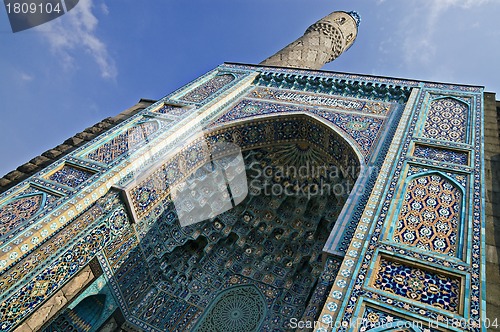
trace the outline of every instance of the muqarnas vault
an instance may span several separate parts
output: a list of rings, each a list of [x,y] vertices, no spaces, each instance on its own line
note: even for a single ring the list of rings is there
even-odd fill
[[[118,124],[94,127],[76,136],[78,148],[60,154],[49,166],[36,169],[28,179],[9,182],[0,198],[0,331],[288,331],[486,331],[486,254],[485,223],[488,211],[485,201],[484,102],[488,97],[482,87],[320,71],[321,65],[336,58],[354,43],[359,22],[357,13],[336,12],[313,24],[302,37],[259,65],[225,63],[158,101],[144,101],[120,116]],[[248,193],[240,204],[207,220],[181,226],[171,189],[181,182],[188,186],[209,175],[212,169],[205,167],[210,147],[227,142],[239,147],[244,165],[230,176],[246,175]],[[218,201],[218,195],[199,187],[191,199],[200,205]],[[292,174],[289,169],[320,167],[339,173]],[[321,191],[325,188],[348,188],[345,191]]]

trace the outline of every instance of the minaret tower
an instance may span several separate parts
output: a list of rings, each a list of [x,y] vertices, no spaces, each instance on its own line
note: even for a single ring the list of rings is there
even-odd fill
[[[263,65],[312,69],[319,69],[329,62],[334,60],[354,43],[357,34],[360,18],[356,12],[349,12],[337,11],[323,18],[309,27],[306,31],[304,35],[261,63]]]

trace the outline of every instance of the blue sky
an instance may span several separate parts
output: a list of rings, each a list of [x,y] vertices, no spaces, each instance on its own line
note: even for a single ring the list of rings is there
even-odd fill
[[[4,8],[0,13],[0,176],[12,170],[50,148],[108,116],[114,116],[143,98],[158,99],[225,61],[249,63],[258,63],[301,35],[310,24],[335,10],[358,11],[363,19],[355,45],[338,59],[322,68],[329,70],[436,81],[484,85],[488,91],[500,92],[500,0],[245,0],[178,1],[170,0],[145,1],[129,0],[80,0],[78,6],[64,16],[36,28],[12,34]]]

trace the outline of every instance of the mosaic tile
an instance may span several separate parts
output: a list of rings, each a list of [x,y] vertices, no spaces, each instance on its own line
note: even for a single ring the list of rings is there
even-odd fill
[[[190,111],[190,109],[185,107],[172,105],[166,104],[163,105],[163,106],[154,110],[153,112],[162,114],[166,114],[176,116],[182,116],[186,114],[186,113]]]
[[[406,265],[382,256],[376,269],[376,274],[372,286],[380,290],[412,300],[427,304],[436,307],[440,309],[458,313],[460,309],[459,305],[461,294],[461,281],[459,277],[455,277],[439,274],[415,267]]]
[[[85,158],[107,164],[111,163],[126,153],[147,143],[158,130],[160,125],[155,121],[147,121],[135,125],[109,140],[85,156]]]
[[[225,331],[230,332],[249,331],[259,331],[265,317],[267,306],[263,296],[255,286],[237,286],[228,289],[221,293],[209,307],[200,319],[199,322],[193,331],[202,332]]]
[[[445,149],[437,147],[428,146],[416,144],[413,152],[413,156],[421,158],[429,159],[441,162],[446,162],[458,164],[463,165],[469,165],[469,154],[464,151],[460,151]]]
[[[221,74],[223,75],[218,75],[210,79],[206,82],[202,84],[178,99],[189,102],[198,103],[203,101],[216,92],[220,90],[234,80],[235,76],[231,74]]]
[[[53,210],[53,204],[60,198],[51,193],[43,191],[37,188],[29,186],[28,188],[17,193],[11,199],[4,202],[0,207],[0,245],[22,232],[31,225],[32,225],[38,220],[49,213]]]
[[[425,122],[423,134],[423,137],[441,140],[457,142],[467,143],[467,124],[469,109],[466,104],[453,98],[443,98],[434,100],[430,103],[429,110]]]
[[[447,179],[437,174],[431,174],[418,177],[411,180],[406,189],[402,206],[401,206],[394,233],[393,240],[397,242],[416,247],[420,249],[438,252],[452,256],[457,255],[457,246],[462,204],[462,192],[451,182]]]
[[[353,114],[338,113],[331,110],[308,108],[292,105],[284,105],[252,100],[242,100],[235,106],[214,122],[219,124],[246,118],[270,114],[297,112],[299,111],[317,115],[327,120],[342,130],[342,132],[349,136],[352,143],[357,145],[366,157],[367,160],[370,156],[370,152],[374,147],[374,143],[376,142],[384,122],[383,119]]]
[[[438,332],[438,330],[429,327],[429,322],[424,322],[416,320],[409,320],[406,318],[402,318],[397,315],[393,314],[367,306],[364,311],[361,320],[362,322],[360,331],[371,331],[373,330],[380,331],[380,329],[386,330],[406,332],[422,331],[431,332]]]
[[[193,228],[183,229],[172,227],[172,219],[166,216],[159,219],[147,220],[152,216],[161,215],[160,209],[152,209],[143,215],[144,220],[139,220],[137,224],[137,232],[143,238],[143,253],[152,259],[145,265],[141,256],[136,257],[137,247],[136,241],[131,235],[131,229],[124,225],[124,219],[119,217],[107,225],[114,229],[106,232],[105,238],[111,242],[108,246],[98,249],[89,248],[94,244],[94,239],[84,238],[88,246],[81,247],[83,260],[89,252],[93,254],[97,250],[107,251],[107,261],[114,266],[108,270],[111,284],[115,282],[115,277],[120,286],[114,290],[121,296],[120,290],[123,290],[123,297],[119,300],[129,321],[148,331],[157,331],[156,324],[168,326],[168,330],[191,330],[199,318],[202,310],[188,304],[184,298],[189,297],[190,303],[196,303],[206,309],[218,293],[236,285],[245,284],[253,284],[262,292],[268,308],[273,315],[266,316],[262,326],[262,331],[285,330],[286,318],[292,315],[300,316],[299,311],[306,307],[304,314],[308,317],[323,317],[331,323],[349,321],[355,312],[356,303],[363,297],[389,308],[393,307],[402,312],[427,319],[436,319],[441,316],[454,317],[463,309],[467,311],[462,314],[477,322],[485,310],[481,303],[485,285],[481,278],[481,268],[484,261],[482,226],[484,219],[484,212],[482,208],[482,185],[484,181],[482,171],[483,158],[481,146],[482,142],[482,123],[481,112],[483,107],[481,98],[482,88],[418,82],[385,78],[379,78],[357,75],[296,70],[292,69],[272,69],[266,68],[267,72],[260,74],[254,84],[274,89],[287,89],[285,75],[293,74],[293,84],[303,92],[288,96],[286,103],[297,102],[297,95],[315,94],[317,92],[331,94],[326,100],[312,100],[312,107],[302,107],[317,110],[318,106],[330,108],[323,104],[334,103],[332,99],[340,99],[339,91],[345,94],[341,98],[354,98],[361,101],[404,104],[408,99],[408,94],[411,87],[419,87],[417,104],[411,105],[411,120],[405,122],[405,135],[397,144],[397,152],[391,151],[391,165],[383,174],[388,180],[383,184],[367,181],[366,187],[380,193],[381,197],[380,202],[371,202],[367,193],[360,193],[359,204],[362,208],[371,204],[371,215],[358,213],[358,207],[353,207],[349,215],[355,219],[366,218],[361,225],[369,229],[373,218],[373,232],[368,235],[356,231],[356,225],[348,225],[343,231],[347,256],[354,264],[347,275],[343,269],[338,275],[338,279],[333,282],[332,291],[326,291],[324,283],[329,284],[326,279],[321,279],[319,287],[308,287],[315,282],[310,277],[312,276],[318,280],[327,273],[316,265],[317,254],[311,254],[308,266],[314,266],[310,272],[307,267],[305,272],[297,277],[299,281],[291,281],[283,276],[287,275],[287,260],[276,263],[260,265],[250,264],[248,258],[258,252],[253,247],[251,252],[247,254],[245,245],[259,240],[252,228],[268,237],[267,241],[262,241],[262,253],[268,255],[272,253],[285,253],[284,249],[279,246],[276,236],[282,239],[297,233],[303,238],[308,239],[308,228],[302,224],[298,226],[292,222],[290,229],[285,229],[277,222],[279,214],[285,216],[295,213],[294,209],[285,209],[286,203],[278,213],[271,208],[274,202],[257,204],[266,208],[257,208],[247,214],[241,214],[241,220],[226,216],[222,216],[215,222],[202,228]],[[433,251],[416,251],[411,243],[405,246],[391,242],[381,242],[381,236],[394,220],[386,220],[387,216],[393,215],[390,209],[395,206],[393,199],[399,191],[401,181],[404,177],[423,172],[432,171],[432,167],[438,168],[449,167],[443,173],[468,190],[465,197],[460,198],[465,201],[469,219],[467,244],[468,250],[463,261],[448,258],[454,249],[449,249],[446,255],[435,255]],[[78,214],[77,203],[69,208],[73,214],[63,212],[66,219],[60,222],[68,225],[68,233],[62,233],[66,230],[53,234],[55,243],[51,238],[39,246],[39,250],[33,252],[29,251],[26,257],[20,257],[15,261],[27,258],[14,266],[12,270],[1,276],[5,282],[10,277],[13,282],[0,283],[0,287],[14,285],[9,293],[2,292],[3,301],[0,307],[0,320],[6,330],[13,329],[16,322],[25,319],[25,314],[29,314],[50,294],[56,291],[61,284],[67,281],[66,277],[71,278],[72,265],[65,265],[46,273],[45,266],[40,270],[37,258],[46,259],[45,252],[49,255],[52,249],[57,246],[62,247],[74,241],[79,242],[82,238],[76,225],[74,229],[69,228]],[[245,123],[238,129],[223,132],[213,133],[212,140],[230,141],[235,140],[243,143],[247,149],[266,149],[270,147],[254,131],[257,127],[260,136],[268,140],[278,139],[279,143],[295,144],[310,140],[313,146],[324,151],[339,163],[356,164],[357,154],[346,144],[338,143],[339,139],[327,131],[322,131],[318,123],[307,124],[307,135],[302,134],[304,119],[295,122],[291,121],[279,127],[269,123],[265,124]],[[373,113],[339,122],[341,135],[356,137],[359,152],[366,158],[374,151],[384,159],[385,154],[384,149],[393,136],[390,131],[394,128],[384,128],[385,123],[380,124],[380,137],[370,137],[373,146],[377,145],[377,150],[362,150],[359,146],[368,146],[361,133],[376,134],[370,131],[372,127],[365,119],[370,117],[382,119],[385,115]],[[388,260],[383,272],[375,265],[375,273],[383,279],[376,288],[365,289],[365,277],[371,274],[372,260],[376,249],[384,250],[400,257],[410,257],[414,260],[420,262],[419,267],[430,261],[437,271],[462,271],[459,273],[468,279],[464,295],[459,292],[460,277],[452,277],[454,273],[429,272],[426,268],[418,269],[411,265],[397,266],[397,261]],[[193,249],[193,242],[204,237],[210,245],[206,245],[204,253],[207,263],[202,265],[203,274],[196,274],[195,264],[188,259],[169,262],[166,258],[172,252],[181,254]],[[464,143],[470,144],[473,150],[470,154],[470,167],[465,164],[464,156],[436,151],[425,150],[417,146],[414,158],[408,156],[408,150],[414,143],[412,142],[417,126],[422,123],[426,124],[423,130],[423,138],[416,139],[423,146],[441,145],[441,149],[447,149],[454,152],[469,149]],[[173,276],[171,281],[161,269],[162,263],[166,266],[175,262],[188,264],[187,274]],[[62,192],[57,184],[35,178],[30,181],[45,189],[50,188],[74,200],[73,191],[67,188]],[[109,164],[119,158],[129,147],[124,148],[115,140],[116,146],[109,146],[108,163],[103,156],[102,162]],[[441,89],[440,94],[449,93],[455,97],[430,101],[435,102],[428,112],[428,118],[433,120],[425,121],[427,101],[435,95],[437,89]],[[297,247],[303,258],[312,253],[323,250],[320,245],[306,243]],[[20,196],[18,187],[2,196],[0,210]],[[296,163],[299,158],[295,152],[286,150],[276,154],[273,158]],[[447,116],[446,110],[439,113],[436,109],[437,101],[446,99],[456,104],[449,109],[453,116]],[[226,248],[245,247],[232,260],[226,274],[220,272],[222,264],[228,263],[231,251]],[[54,208],[55,204],[43,207],[30,218],[20,222],[21,226],[34,220],[39,220],[40,216]],[[259,67],[232,65],[224,65],[212,73],[230,68],[251,72]],[[362,110],[354,104],[342,104],[339,110],[345,113],[350,106],[349,111],[360,115]],[[41,227],[25,233],[28,240],[36,237],[43,242]],[[233,241],[236,228],[239,235],[233,247],[224,247],[224,241],[228,239]],[[196,156],[189,162],[188,172],[195,168],[201,159]],[[149,269],[157,272],[154,279],[137,273]],[[250,107],[244,111],[248,118],[261,111],[257,108]],[[202,102],[215,98],[228,84],[207,96]],[[392,273],[409,276],[406,280],[394,280],[389,278]],[[391,112],[392,123],[398,123],[398,109],[394,108]],[[4,247],[4,253],[17,249],[10,246],[22,246],[20,241]],[[161,172],[177,172],[181,165],[177,164],[167,169],[162,168]],[[318,308],[323,303],[335,311],[319,312]],[[347,249],[353,235],[359,247]],[[424,285],[425,299],[417,291],[419,282]],[[108,181],[98,176],[87,180],[91,183]],[[323,295],[329,293],[336,297],[328,302],[322,300]],[[147,199],[142,203],[145,207],[159,201],[155,199],[151,200]],[[460,124],[450,130],[443,129],[443,124],[452,126],[460,122]],[[455,300],[463,295],[464,304],[459,306]],[[63,277],[59,270],[66,268],[70,273]],[[221,115],[222,110],[213,110],[212,116]],[[316,156],[306,151],[307,158],[314,160]],[[112,167],[113,172],[122,170],[121,165]],[[405,174],[405,167],[410,159],[412,164]],[[472,326],[469,330],[480,331],[482,327]],[[104,195],[106,189],[102,188],[96,195]],[[302,260],[290,259],[295,264],[301,264]],[[9,263],[0,261],[0,265],[3,269]],[[80,252],[72,252],[73,257],[80,257]],[[173,291],[171,298],[163,290]],[[87,146],[77,152],[87,151],[91,147]],[[435,285],[439,285],[440,289],[434,295]],[[26,279],[15,279],[19,275],[27,276]],[[160,195],[159,199],[165,200],[169,197]],[[337,331],[343,332],[348,329],[341,327]],[[161,305],[157,307],[147,305],[155,303]],[[324,115],[313,113],[326,119],[326,112]],[[312,294],[310,300],[303,294]],[[38,298],[32,298],[37,294],[44,294]],[[177,91],[169,97],[181,94]],[[236,226],[243,221],[244,227]],[[460,109],[463,110],[464,118],[460,114]],[[94,174],[101,170],[96,168],[96,172],[89,171]],[[13,226],[11,233],[18,229]],[[419,279],[419,274],[420,270],[423,279]],[[36,194],[35,191],[23,195]],[[226,249],[223,254],[218,249]],[[331,277],[332,279],[337,276],[335,272]],[[33,284],[34,279],[41,282]],[[108,139],[101,147],[110,142]],[[417,241],[426,241],[422,237]],[[163,223],[155,224],[160,219]],[[194,277],[189,279],[189,272]],[[276,218],[269,222],[268,218]],[[192,255],[193,260],[199,259]],[[469,120],[469,115],[475,115]],[[347,153],[349,157],[342,157]],[[443,108],[448,107],[443,103]],[[292,110],[295,105],[290,105]],[[96,144],[97,140],[90,143]],[[403,282],[399,285],[396,281]],[[440,120],[436,120],[439,114]],[[388,133],[383,129],[389,129]],[[445,184],[441,184],[443,190]],[[8,291],[9,287],[3,289]],[[46,277],[50,273],[50,278]],[[444,175],[440,178],[445,179]]]
[[[98,251],[103,247],[107,231],[104,225],[97,228],[90,234],[80,239],[74,247],[68,250],[57,260],[45,268],[37,276],[0,304],[0,328],[4,331],[10,330],[22,320],[32,313],[47,299],[53,294],[72,277],[95,256]]]
[[[217,130],[207,135],[206,139],[209,145],[218,142],[231,142],[237,144],[242,150],[269,145],[274,145],[286,142],[305,141],[311,142],[311,145],[327,152],[333,157],[332,161],[341,170],[358,170],[360,163],[356,154],[348,143],[339,135],[328,130],[326,126],[308,117],[295,115],[285,118],[274,118],[270,120],[256,120],[249,124],[233,126],[228,128]],[[133,206],[137,214],[141,218],[153,208],[161,200],[169,193],[165,189],[167,180],[169,184],[175,183],[194,170],[194,168],[200,166],[199,160],[205,162],[206,157],[202,154],[198,154],[192,159],[183,156],[190,156],[191,147],[187,147],[184,151],[175,156],[171,160],[156,171],[148,178],[130,190]],[[193,142],[194,150],[198,149],[197,142]],[[188,161],[184,166],[180,161]],[[350,176],[351,171],[346,174]]]
[[[73,188],[77,188],[91,177],[95,174],[94,173],[80,168],[69,165],[64,165],[63,167],[47,177],[47,179],[66,186]]]

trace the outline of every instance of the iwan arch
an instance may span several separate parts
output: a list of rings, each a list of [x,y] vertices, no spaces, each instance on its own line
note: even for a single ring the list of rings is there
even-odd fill
[[[483,127],[485,95],[482,87],[318,71],[323,63],[332,60],[352,44],[357,32],[357,15],[340,12],[329,16],[310,27],[304,36],[259,65],[226,63],[158,101],[145,102],[122,115],[122,122],[94,137],[22,181],[10,184],[0,197],[1,240],[0,265],[1,331],[69,330],[74,331],[120,330],[135,331],[286,331],[294,321],[313,322],[317,331],[393,331],[412,323],[410,331],[473,331],[486,330],[486,283],[484,133]],[[286,166],[303,166],[358,171],[340,172],[343,176],[285,176],[274,171]],[[188,214],[196,205],[226,211],[203,221],[182,226],[179,206]],[[181,182],[193,191],[184,205],[173,204],[171,189]],[[215,165],[227,166],[215,191],[196,185],[205,179],[215,179]],[[350,189],[337,194],[318,190],[323,184],[340,185]],[[294,192],[265,194],[265,187],[293,188]],[[239,151],[217,150],[225,142],[238,147]],[[237,167],[234,156],[240,153],[245,167]],[[237,205],[236,194],[248,192]],[[467,322],[467,326],[455,327],[450,322]],[[236,206],[225,210],[224,201]]]

